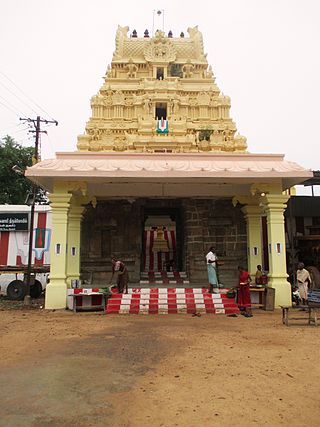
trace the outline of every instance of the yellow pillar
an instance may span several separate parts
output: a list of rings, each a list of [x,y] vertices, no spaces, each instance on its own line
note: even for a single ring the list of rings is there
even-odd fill
[[[257,205],[244,205],[241,209],[244,215],[246,221],[247,231],[248,270],[253,277],[257,269],[257,265],[262,265],[262,254],[261,231],[261,207]]]
[[[284,224],[284,211],[286,207],[286,203],[289,197],[288,195],[278,194],[267,194],[260,198],[264,206],[267,217],[268,243],[269,269],[269,273],[268,278],[269,286],[275,289],[275,306],[278,307],[281,305],[291,305],[291,284],[287,281],[286,256],[286,248]]]
[[[71,203],[68,218],[68,224],[67,239],[68,243],[67,260],[67,267],[66,272],[68,288],[71,286],[71,280],[75,279],[79,280],[80,276],[80,241],[81,225],[82,215],[84,210],[84,206],[78,206]]]
[[[46,286],[45,307],[47,309],[59,309],[66,308],[66,291],[67,287],[66,278],[67,241],[67,235],[68,213],[72,195],[66,192],[53,192],[50,197],[52,212],[52,234],[50,250],[50,283]]]

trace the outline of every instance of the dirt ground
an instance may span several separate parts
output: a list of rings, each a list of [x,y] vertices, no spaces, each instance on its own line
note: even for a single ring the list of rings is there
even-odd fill
[[[16,303],[9,306],[0,304],[0,425],[5,427],[106,426],[136,427],[145,426],[180,426],[184,427],[227,426],[281,426],[319,426],[320,421],[320,328],[300,324],[286,327],[281,324],[281,315],[279,311],[272,313],[256,311],[253,318],[204,315],[198,318],[187,315],[106,315],[99,313],[74,313],[66,311],[46,311],[40,308],[22,309]]]

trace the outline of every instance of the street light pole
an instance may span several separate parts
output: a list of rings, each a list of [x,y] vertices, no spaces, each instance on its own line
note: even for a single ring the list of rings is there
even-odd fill
[[[34,184],[32,184],[32,197],[30,215],[29,243],[28,252],[27,279],[26,277],[26,291],[24,299],[24,305],[30,305],[31,300],[30,293],[31,282],[32,262],[33,243],[34,229],[35,203],[36,196],[37,192],[37,186]],[[35,149],[33,165],[39,162],[39,141],[40,133],[46,133],[48,132],[40,130],[41,122],[47,123],[45,124],[54,123],[57,127],[58,122],[54,120],[45,120],[40,118],[38,115],[36,119],[24,118],[19,119],[23,121],[32,122],[36,130],[29,131],[35,133]]]
[[[30,215],[30,225],[29,236],[28,259],[27,275],[26,286],[26,291],[24,299],[24,305],[30,305],[30,301],[31,299],[30,294],[31,280],[32,258],[33,245],[34,225],[35,201],[37,189],[34,183],[32,186],[32,197]],[[39,146],[40,124],[40,116],[37,116],[35,127],[35,143],[34,164],[38,163],[39,155]]]
[[[30,301],[31,299],[30,295],[31,277],[32,260],[33,242],[34,220],[35,206],[36,188],[36,187],[33,183],[32,200],[30,214],[30,222],[29,237],[28,258],[27,274],[26,287],[26,291],[24,299],[24,305],[30,305]]]

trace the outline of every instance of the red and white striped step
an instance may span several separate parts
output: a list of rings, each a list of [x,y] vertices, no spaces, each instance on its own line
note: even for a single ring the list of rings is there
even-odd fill
[[[140,277],[140,285],[144,286],[149,285],[159,284],[167,285],[171,284],[182,285],[186,285],[190,283],[187,276],[185,272],[168,272],[164,271],[158,272],[150,271],[148,272],[142,272]]]
[[[128,294],[119,294],[114,292],[107,302],[106,314],[169,314],[186,313],[190,314],[199,313],[224,314],[239,314],[239,309],[234,299],[227,298],[225,290],[218,294],[210,294],[206,288],[175,288],[171,289],[151,288],[134,288],[128,290]]]
[[[98,288],[79,288],[75,289],[71,288],[67,288],[67,308],[73,311],[75,301],[73,298],[73,294],[86,294],[85,298],[79,297],[76,301],[77,307],[88,308],[90,307],[93,308],[96,306],[101,306],[103,301],[102,298],[104,297],[98,292],[102,291]]]

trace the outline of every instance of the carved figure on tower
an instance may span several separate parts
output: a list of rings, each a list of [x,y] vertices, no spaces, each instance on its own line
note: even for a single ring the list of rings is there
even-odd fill
[[[133,63],[131,57],[127,65],[127,71],[128,69],[127,76],[129,78],[136,78],[138,69],[137,65]]]
[[[185,78],[191,78],[193,75],[194,66],[192,65],[190,60],[188,60],[186,64],[184,64],[182,68],[183,76]]]

